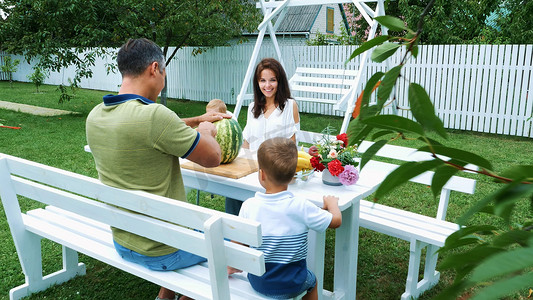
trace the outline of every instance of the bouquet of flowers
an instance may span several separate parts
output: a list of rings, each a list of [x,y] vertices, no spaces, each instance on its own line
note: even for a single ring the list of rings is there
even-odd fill
[[[332,176],[336,176],[343,185],[351,185],[356,183],[359,178],[359,170],[356,168],[359,164],[359,160],[353,159],[358,157],[357,146],[348,146],[348,139],[346,133],[336,135],[336,139],[333,139],[331,134],[332,128],[328,127],[322,131],[322,138],[314,145],[309,148],[309,154],[313,156],[310,160],[312,167],[317,171],[321,172],[327,169]]]

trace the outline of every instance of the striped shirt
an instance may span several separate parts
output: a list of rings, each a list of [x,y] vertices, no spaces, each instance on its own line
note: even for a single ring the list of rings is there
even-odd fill
[[[262,227],[263,243],[257,248],[265,253],[266,273],[262,276],[248,275],[252,287],[260,293],[277,294],[285,294],[298,291],[307,278],[307,269],[306,262],[308,243],[307,238],[309,229],[321,232],[325,231],[331,222],[333,216],[329,212],[320,208],[303,198],[294,196],[291,192],[286,191],[274,194],[268,194],[257,192],[254,198],[250,198],[244,202],[239,214],[242,217],[259,221]]]

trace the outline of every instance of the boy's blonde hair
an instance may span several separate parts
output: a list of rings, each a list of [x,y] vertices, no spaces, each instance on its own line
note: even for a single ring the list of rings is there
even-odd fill
[[[276,137],[264,141],[260,146],[257,153],[259,168],[263,170],[275,184],[282,185],[288,184],[293,179],[297,164],[297,149],[295,143],[290,139],[286,138]]]
[[[227,108],[225,104],[222,100],[218,99],[213,99],[207,104],[206,108],[206,112],[210,111],[214,111],[222,113],[226,113],[227,112]]]

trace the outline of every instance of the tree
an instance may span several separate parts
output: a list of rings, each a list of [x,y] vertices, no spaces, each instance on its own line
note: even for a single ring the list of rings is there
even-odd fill
[[[456,173],[467,171],[490,177],[501,186],[498,190],[472,206],[458,221],[463,227],[447,239],[444,247],[439,251],[447,255],[438,266],[440,270],[450,269],[455,272],[455,282],[438,295],[435,299],[456,299],[463,291],[476,287],[474,299],[499,299],[515,291],[531,287],[533,260],[533,220],[519,220],[518,224],[511,224],[513,213],[519,201],[527,199],[533,203],[533,165],[513,166],[501,174],[495,173],[490,162],[477,154],[446,146],[442,143],[428,137],[428,132],[436,132],[441,138],[446,139],[447,135],[442,122],[436,115],[432,102],[423,87],[415,83],[409,84],[408,99],[415,121],[396,115],[381,115],[381,110],[388,99],[398,79],[403,78],[401,72],[409,57],[418,56],[418,44],[423,34],[425,17],[429,16],[435,0],[431,0],[419,17],[417,31],[410,30],[401,19],[389,16],[377,17],[378,22],[397,34],[379,36],[363,44],[351,55],[350,60],[373,47],[371,59],[379,63],[391,56],[401,47],[406,47],[406,54],[398,65],[385,72],[378,72],[371,76],[364,89],[359,115],[349,123],[348,133],[350,144],[359,144],[364,138],[376,141],[363,155],[361,161],[362,168],[382,146],[392,139],[405,138],[416,138],[426,144],[417,150],[431,153],[434,160],[404,163],[392,172],[382,183],[374,195],[377,200],[415,176],[432,169],[435,173],[432,180],[431,189],[435,197],[439,194],[446,182]],[[503,220],[505,225],[500,227],[485,225],[469,225],[468,221],[477,213],[487,213]],[[377,85],[377,103],[373,104],[368,100]],[[468,164],[479,166],[480,170],[467,169]],[[447,156],[451,160],[442,160],[438,155]]]
[[[425,29],[419,38],[419,43],[430,44],[439,44],[470,43],[482,34],[485,27],[485,20],[497,7],[500,0],[436,0],[434,7],[428,14],[425,24]],[[403,20],[408,24],[417,24],[419,17],[429,2],[431,0],[404,0],[390,1],[386,2],[385,9],[386,15],[398,17]],[[345,6],[347,10],[347,16],[351,22],[351,28],[355,31],[357,39],[362,42],[366,41],[369,29],[367,24],[353,5]]]
[[[245,0],[186,0],[178,1],[166,0],[162,1],[148,0],[141,1],[125,0],[95,0],[91,1],[73,0],[60,1],[46,0],[6,0],[0,3],[0,7],[8,16],[6,20],[0,24],[0,50],[15,54],[23,54],[28,61],[34,58],[40,59],[39,66],[46,70],[57,71],[65,67],[72,66],[76,67],[76,77],[72,80],[75,86],[83,77],[91,77],[95,59],[107,55],[112,52],[108,47],[118,47],[129,38],[145,37],[153,40],[162,46],[168,65],[178,49],[184,46],[198,46],[198,53],[207,48],[226,44],[231,39],[240,35],[243,30],[253,31],[260,19],[254,2]],[[173,52],[169,54],[169,47],[177,47]],[[115,70],[110,64],[107,70]]]
[[[4,58],[4,65],[1,66],[1,71],[7,73],[8,75],[8,79],[10,83],[10,87],[13,88],[12,81],[13,83],[13,73],[17,71],[17,67],[21,60],[17,59],[13,60],[11,56],[7,56],[5,57]]]
[[[41,86],[46,78],[47,77],[45,73],[38,67],[34,67],[34,72],[26,77],[36,86],[36,93],[39,93],[39,86]]]
[[[533,21],[531,16],[533,16],[533,2],[524,0],[503,0],[499,8],[496,12],[498,16],[496,23],[500,30],[496,30],[496,34],[503,37],[506,43],[517,44],[529,44],[533,43]]]

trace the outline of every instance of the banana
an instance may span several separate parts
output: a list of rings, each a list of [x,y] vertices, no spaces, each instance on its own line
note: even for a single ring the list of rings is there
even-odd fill
[[[301,150],[299,151],[298,152],[298,157],[300,158],[304,158],[310,160],[312,156],[306,152]]]
[[[312,168],[310,161],[311,160],[306,158],[300,157],[298,157],[297,165],[296,170],[296,172],[306,169],[307,170]]]

